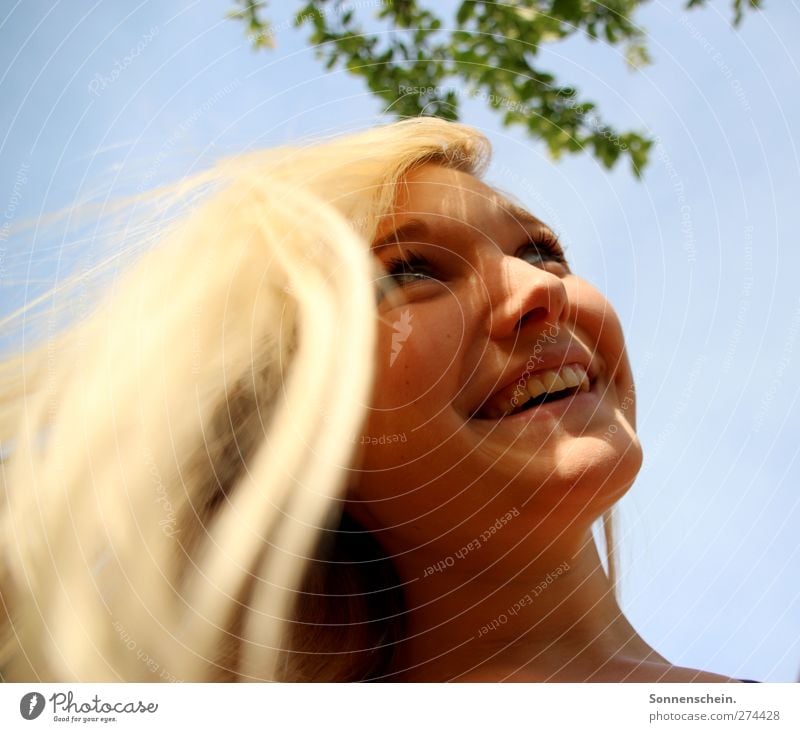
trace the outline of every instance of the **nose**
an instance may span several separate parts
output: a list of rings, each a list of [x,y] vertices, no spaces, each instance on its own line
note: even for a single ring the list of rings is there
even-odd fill
[[[515,337],[522,326],[529,323],[535,323],[541,327],[556,324],[560,321],[567,306],[567,293],[560,276],[513,256],[503,256],[490,273],[484,274],[491,305],[490,338],[497,340]]]

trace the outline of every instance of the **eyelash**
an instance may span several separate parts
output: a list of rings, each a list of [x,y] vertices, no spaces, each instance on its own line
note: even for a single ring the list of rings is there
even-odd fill
[[[420,275],[414,270],[418,269],[426,269],[432,272],[435,268],[430,260],[415,250],[407,249],[404,251],[405,257],[394,257],[389,259],[385,264],[387,276],[397,284],[397,279],[402,276]],[[416,279],[434,279],[434,278],[426,276],[417,276]]]
[[[397,280],[402,276],[411,276],[418,280],[437,278],[415,271],[420,269],[432,272],[436,270],[435,263],[414,249],[404,249],[403,256],[393,257],[387,260],[384,266],[388,277],[398,284]],[[562,265],[567,265],[563,250],[556,235],[551,232],[544,232],[536,239],[532,238],[524,245],[517,250],[516,255],[529,247],[535,249],[542,259],[548,259]]]

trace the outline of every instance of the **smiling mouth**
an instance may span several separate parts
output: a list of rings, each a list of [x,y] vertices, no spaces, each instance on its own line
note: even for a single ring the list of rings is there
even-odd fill
[[[561,367],[521,377],[519,381],[493,395],[472,417],[478,419],[496,419],[520,413],[544,404],[565,399],[590,390],[591,384],[585,368],[579,364],[569,364]]]

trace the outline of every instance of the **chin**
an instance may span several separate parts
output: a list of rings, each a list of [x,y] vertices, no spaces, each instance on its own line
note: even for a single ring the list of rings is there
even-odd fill
[[[529,494],[531,483],[538,485],[531,503],[535,504],[535,512],[541,516],[552,516],[562,523],[566,514],[583,526],[591,523],[616,504],[627,492],[636,479],[642,465],[643,455],[641,445],[635,434],[622,432],[605,439],[588,435],[572,439],[555,451],[552,471],[543,479],[540,467],[523,488]]]
[[[625,495],[634,482],[642,466],[643,454],[641,443],[633,431],[621,430],[615,434],[598,437],[587,436],[576,440],[566,447],[559,461],[559,473],[572,483],[574,494],[582,500],[587,500],[602,512],[610,508]]]

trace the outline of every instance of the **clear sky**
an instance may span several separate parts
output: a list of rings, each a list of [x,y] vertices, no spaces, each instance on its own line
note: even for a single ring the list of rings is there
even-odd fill
[[[542,50],[540,63],[596,101],[607,119],[623,129],[641,129],[661,140],[642,181],[634,180],[625,161],[609,174],[587,155],[551,162],[543,146],[516,129],[507,130],[478,100],[464,99],[463,120],[486,131],[497,151],[488,181],[515,194],[563,237],[573,268],[605,291],[621,315],[638,384],[640,434],[645,450],[645,467],[622,507],[623,606],[649,643],[675,663],[758,680],[791,681],[800,673],[800,423],[798,369],[800,361],[800,250],[795,219],[800,198],[800,45],[800,3],[796,0],[766,0],[763,13],[749,14],[740,30],[731,29],[729,1],[714,0],[712,8],[685,14],[679,1],[649,3],[636,18],[647,29],[654,65],[637,72],[628,71],[617,49],[579,39]],[[276,49],[253,53],[240,26],[224,18],[228,0],[148,0],[126,3],[109,0],[22,0],[2,4],[0,23],[0,227],[83,200],[132,191],[177,177],[224,154],[385,122],[382,105],[343,71],[325,72],[288,20],[304,3],[272,2]],[[13,246],[0,228],[0,295],[5,312],[81,258],[80,248],[37,245],[32,251]],[[453,1],[435,4],[446,13]]]

